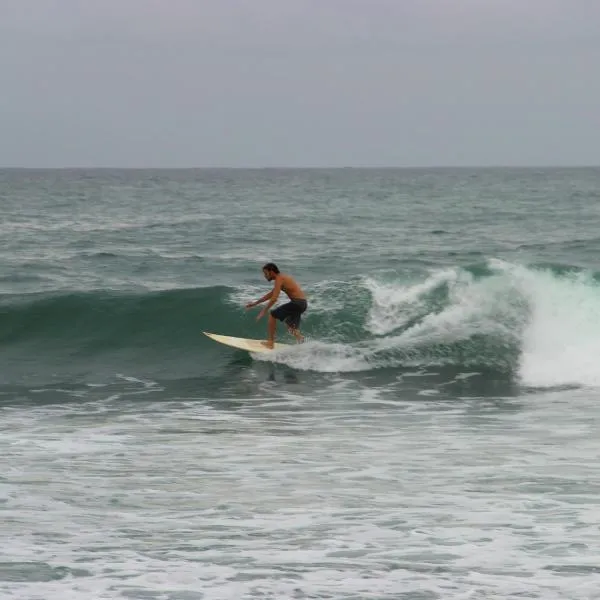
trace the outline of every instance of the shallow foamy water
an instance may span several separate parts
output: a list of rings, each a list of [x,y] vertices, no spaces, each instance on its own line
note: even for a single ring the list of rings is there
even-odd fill
[[[512,398],[406,401],[340,381],[320,397],[310,398],[272,384],[263,384],[264,399],[212,401],[189,397],[153,402],[147,386],[92,403],[3,408],[0,448],[4,466],[0,486],[0,513],[4,555],[0,565],[0,591],[3,598],[135,598],[139,599],[308,598],[598,598],[597,544],[600,509],[596,435],[600,414],[592,395],[583,391]]]

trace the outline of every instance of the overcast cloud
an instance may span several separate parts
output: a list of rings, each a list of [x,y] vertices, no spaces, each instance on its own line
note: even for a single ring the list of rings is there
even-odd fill
[[[124,167],[279,166],[596,165],[600,164],[600,1],[593,0],[0,0],[0,166],[120,166]]]

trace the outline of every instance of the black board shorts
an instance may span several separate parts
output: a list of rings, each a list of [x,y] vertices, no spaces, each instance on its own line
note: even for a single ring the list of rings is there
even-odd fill
[[[286,323],[291,328],[296,330],[299,326],[302,313],[304,313],[307,308],[307,301],[303,299],[294,299],[270,311],[271,315],[275,318]]]

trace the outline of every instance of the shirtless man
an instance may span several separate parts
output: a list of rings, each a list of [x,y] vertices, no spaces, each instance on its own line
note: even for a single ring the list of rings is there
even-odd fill
[[[269,300],[267,306],[262,309],[257,318],[259,321],[277,300],[281,289],[289,297],[290,301],[270,311],[268,326],[268,340],[260,343],[269,348],[273,348],[274,344],[276,325],[276,320],[285,321],[289,331],[300,344],[305,339],[300,332],[299,327],[301,316],[307,308],[306,296],[297,282],[289,275],[281,273],[275,263],[268,263],[263,266],[263,273],[267,281],[275,281],[273,290],[256,301],[246,304],[247,309]]]

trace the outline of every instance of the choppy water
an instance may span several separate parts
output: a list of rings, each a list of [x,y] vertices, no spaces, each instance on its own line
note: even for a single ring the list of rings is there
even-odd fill
[[[0,264],[0,457],[1,596],[8,598],[134,598],[138,599],[305,598],[599,598],[598,403],[600,332],[599,244],[600,169],[496,170],[179,171],[0,171],[1,231]],[[310,296],[303,327],[310,341],[272,356],[254,356],[215,344],[202,331],[263,338],[265,326],[242,306],[268,290],[259,270],[268,259],[297,276]]]

